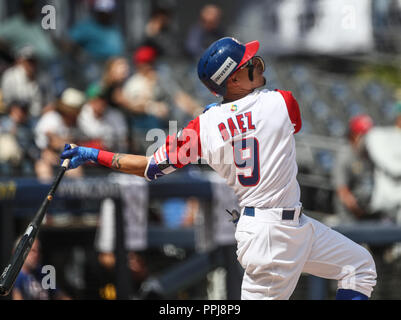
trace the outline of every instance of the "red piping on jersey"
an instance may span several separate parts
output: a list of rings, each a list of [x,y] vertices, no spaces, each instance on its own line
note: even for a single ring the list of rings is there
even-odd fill
[[[190,163],[198,160],[201,156],[200,126],[199,116],[189,123],[187,127],[182,130],[182,134],[179,136],[186,136],[185,140],[183,140],[175,134],[167,137],[166,142],[166,150],[169,161],[173,166],[177,168],[181,168]],[[189,152],[197,148],[197,153]]]
[[[285,101],[290,119],[293,125],[295,130],[294,134],[298,133],[301,129],[302,127],[302,123],[300,111],[298,103],[295,99],[290,91],[285,91],[276,89],[275,91],[279,92],[283,97]]]

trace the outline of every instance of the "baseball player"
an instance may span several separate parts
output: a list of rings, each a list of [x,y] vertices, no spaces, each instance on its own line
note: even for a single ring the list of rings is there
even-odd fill
[[[114,153],[82,147],[71,149],[68,145],[60,157],[71,158],[70,168],[75,168],[84,163],[90,161],[124,172],[144,177],[148,180],[153,180],[200,159],[209,164],[235,190],[241,209],[239,220],[236,227],[237,257],[245,271],[242,284],[241,299],[289,299],[294,290],[302,272],[325,278],[338,280],[337,299],[363,300],[369,298],[376,283],[375,261],[366,249],[303,213],[300,198],[300,188],[296,179],[297,171],[294,136],[301,128],[302,123],[298,103],[289,91],[259,89],[267,83],[264,77],[265,64],[262,58],[256,55],[259,48],[259,41],[243,44],[233,38],[226,37],[215,42],[205,51],[198,64],[198,76],[205,86],[213,93],[223,98],[222,102],[214,104],[176,135],[168,136],[164,145],[150,157]]]

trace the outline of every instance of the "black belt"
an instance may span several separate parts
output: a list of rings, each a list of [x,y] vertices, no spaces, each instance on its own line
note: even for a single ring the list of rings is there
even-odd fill
[[[292,220],[294,219],[296,210],[294,209],[290,210],[283,210],[282,213],[282,220]],[[243,214],[247,216],[255,216],[255,208],[253,207],[245,207],[244,212]],[[302,213],[302,207],[300,212],[299,217],[301,217]]]

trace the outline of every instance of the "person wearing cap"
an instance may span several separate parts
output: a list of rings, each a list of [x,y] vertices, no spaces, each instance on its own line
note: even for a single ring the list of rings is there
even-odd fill
[[[44,113],[39,119],[34,129],[35,139],[36,146],[41,150],[41,158],[36,162],[35,167],[36,174],[38,178],[46,180],[52,179],[54,172],[54,167],[58,165],[57,154],[63,148],[66,141],[73,141],[77,142],[78,133],[77,124],[77,119],[82,107],[86,100],[85,94],[74,88],[66,88],[59,99],[55,103],[55,108]],[[82,174],[82,169],[79,173]]]
[[[92,9],[93,9],[91,17],[85,20],[79,22],[72,27],[69,33],[70,40],[84,50],[90,57],[103,62],[108,59],[114,56],[119,56],[123,54],[125,45],[122,33],[115,24],[114,16],[116,4],[115,0],[94,0]]]
[[[372,201],[372,205],[376,210],[384,212],[394,223],[401,224],[401,103],[399,102],[394,105],[394,125],[390,126],[377,126],[368,133],[366,137],[366,145],[369,153],[375,166],[375,186]]]
[[[241,300],[283,300],[291,298],[302,272],[338,281],[337,299],[356,300],[368,300],[376,283],[376,268],[372,256],[366,249],[303,212],[299,185],[297,181],[296,144],[294,135],[302,129],[302,121],[298,103],[290,91],[262,89],[266,82],[264,74],[266,66],[262,57],[258,55],[259,41],[252,41],[244,44],[232,37],[224,37],[210,45],[198,62],[198,77],[211,93],[221,98],[176,134],[169,135],[162,146],[154,153],[149,152],[147,156],[114,153],[92,148],[66,146],[61,158],[70,159],[69,170],[90,161],[118,171],[136,175],[151,181],[172,173],[189,164],[205,163],[218,173],[234,191],[239,201],[240,211],[231,211],[232,221],[236,224],[237,258],[244,270],[241,291]]]
[[[7,104],[15,100],[25,101],[29,102],[29,112],[31,117],[38,117],[41,113],[44,97],[37,79],[38,69],[38,59],[34,48],[30,46],[27,46],[20,49],[17,54],[15,65],[4,72],[1,82],[1,89],[3,93],[3,101]]]
[[[144,45],[135,50],[132,57],[135,69],[135,73],[128,79],[123,88],[123,94],[129,99],[138,103],[142,101],[143,111],[147,114],[163,119],[168,115],[168,107],[164,100],[166,100],[166,94],[161,90],[159,82],[158,75],[155,65],[158,54],[156,49],[151,46]]]
[[[333,182],[336,192],[336,211],[338,219],[341,224],[369,218],[376,218],[377,216],[372,210],[370,203],[374,185],[373,174],[374,167],[365,146],[364,137],[373,128],[373,121],[369,115],[365,114],[361,114],[350,119],[348,133],[348,144],[344,145],[342,149],[338,151],[333,172]]]
[[[134,108],[129,108],[134,112],[130,119],[131,125],[133,129],[133,149],[139,152],[143,152],[146,148],[145,137],[147,132],[152,128],[165,128],[170,110],[168,102],[169,98],[168,94],[161,86],[158,72],[155,65],[158,57],[157,49],[152,46],[146,45],[141,45],[133,52],[132,59],[134,69],[134,73],[127,79],[122,88],[122,93],[125,99],[134,102]]]
[[[177,120],[181,126],[185,118],[196,116],[202,112],[200,105],[194,98],[182,89],[180,85],[170,78],[166,79],[164,74],[160,73],[156,67],[156,63],[159,56],[159,52],[154,46],[144,45],[136,49],[132,57],[136,72],[127,81],[123,88],[124,95],[130,100],[143,105],[145,113],[164,120],[168,116],[172,119]]]

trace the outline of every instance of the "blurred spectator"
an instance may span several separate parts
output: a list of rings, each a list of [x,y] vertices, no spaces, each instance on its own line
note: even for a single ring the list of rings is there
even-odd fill
[[[95,0],[93,4],[93,14],[89,19],[79,22],[72,27],[70,31],[70,39],[93,58],[99,60],[104,61],[114,56],[117,56],[123,54],[124,48],[124,42],[122,33],[115,24],[115,18],[114,14],[116,5],[115,0]]]
[[[30,119],[28,109],[30,108],[26,102],[14,101],[8,105],[8,115],[4,117],[0,118],[0,162],[7,166],[9,170],[9,174],[16,175],[29,175],[33,173],[33,164],[36,159],[38,159],[40,153],[34,142],[33,135],[33,124]]]
[[[9,51],[11,55],[15,55],[22,47],[29,46],[33,47],[39,59],[42,61],[53,59],[57,56],[57,49],[53,43],[49,32],[47,32],[42,28],[40,18],[38,15],[39,11],[36,0],[20,0],[20,8],[21,12],[4,21],[0,26],[0,47],[5,51]]]
[[[123,57],[115,57],[107,60],[101,80],[90,85],[87,91],[88,95],[92,96],[98,92],[102,92],[102,96],[110,107],[123,113],[125,117],[128,141],[128,147],[132,152],[135,147],[131,146],[131,142],[130,138],[133,136],[132,127],[130,124],[130,118],[140,114],[145,114],[145,105],[142,101],[134,99],[129,99],[123,92],[124,85],[129,75],[129,68],[128,61]]]
[[[200,54],[209,47],[210,44],[224,36],[224,33],[221,27],[221,19],[222,13],[220,7],[212,4],[208,4],[203,7],[200,13],[199,21],[191,27],[186,39],[185,47],[187,52],[194,60],[199,58]]]
[[[102,95],[107,102],[109,106],[119,109],[128,115],[134,113],[144,113],[145,105],[139,101],[127,98],[123,92],[123,87],[129,75],[129,66],[127,60],[122,57],[115,57],[110,59],[106,62],[105,69],[101,81],[91,84],[88,89],[88,94],[92,96],[94,92],[102,92]]]
[[[117,300],[116,281],[116,269],[115,271],[116,260],[115,256],[113,252],[96,252],[94,255],[89,261],[86,267],[85,272],[86,283],[87,283],[85,291],[85,298],[92,300]]]
[[[202,110],[198,102],[181,88],[173,79],[168,77],[168,73],[161,73],[156,67],[156,62],[158,54],[155,48],[150,46],[140,46],[134,53],[133,58],[136,69],[136,73],[130,77],[123,87],[123,93],[129,99],[143,106],[146,116],[138,116],[133,119],[133,125],[135,132],[135,138],[138,147],[142,148],[143,151],[146,132],[150,129],[155,128],[167,129],[167,119],[176,120],[179,127],[184,126],[188,118],[192,118],[200,114]]]
[[[97,227],[94,246],[95,246],[94,258],[90,259],[86,269],[87,287],[85,296],[90,299],[113,300],[117,299],[116,285],[117,275],[115,250],[116,240],[115,226],[116,222],[114,207],[114,201],[110,199],[105,199],[102,203],[99,215],[98,227]],[[127,264],[130,271],[130,279],[125,279],[130,282],[128,286],[132,289],[134,294],[139,291],[141,284],[147,277],[149,273],[145,260],[140,253],[135,252],[130,249],[127,253]]]
[[[167,59],[169,63],[176,63],[178,58],[183,57],[182,45],[179,41],[180,37],[177,29],[173,22],[173,15],[172,10],[168,8],[156,7],[152,12],[148,22],[145,27],[145,32],[144,45],[155,47],[162,59]]]
[[[59,154],[66,143],[77,143],[79,135],[77,133],[77,118],[81,108],[85,101],[85,95],[81,92],[72,88],[67,88],[56,103],[54,109],[44,113],[39,120],[34,130],[35,136],[35,142],[41,151],[41,158],[36,162],[35,167],[36,174],[38,178],[46,180],[52,179],[55,168],[59,167],[60,163]],[[70,176],[82,176],[82,170],[71,170],[66,173]]]
[[[116,258],[114,252],[103,252],[99,251],[95,253],[95,258],[90,260],[86,268],[86,276],[87,286],[85,294],[85,299],[102,300],[117,300],[116,281],[117,278],[116,273]],[[127,261],[130,272],[131,279],[127,279],[132,287],[134,296],[138,292],[142,283],[147,277],[149,272],[144,259],[141,254],[131,251],[127,253]]]
[[[372,206],[377,210],[383,212],[395,222],[401,225],[401,102],[395,106],[396,116],[394,126],[382,127],[376,127],[369,132],[366,138],[366,142],[367,148],[375,166],[375,186],[372,201]]]
[[[78,117],[78,127],[87,141],[84,145],[91,147],[108,150],[115,149],[122,153],[127,153],[128,131],[125,119],[123,113],[117,109],[110,107],[106,98],[99,92],[95,93],[83,107]]]
[[[100,89],[103,93],[107,100],[107,102],[110,106],[121,109],[125,108],[129,109],[130,101],[126,100],[122,92],[122,88],[129,75],[129,65],[127,60],[123,57],[113,57],[107,61],[104,70],[101,82],[96,84]]]
[[[373,187],[373,165],[365,147],[364,140],[365,135],[373,126],[373,120],[367,115],[363,114],[352,117],[349,123],[348,139],[349,143],[342,148],[338,153],[333,173],[334,184],[337,196],[337,210],[341,223],[370,218],[374,217],[370,205]]]
[[[40,262],[40,244],[39,240],[35,240],[29,253],[16,280],[12,293],[12,300],[70,300],[72,299],[56,287],[55,289],[44,289],[42,283],[42,279],[46,274],[42,273]],[[19,238],[16,242],[16,245],[18,242]]]
[[[1,83],[4,104],[7,104],[14,100],[29,101],[30,106],[29,109],[30,114],[34,117],[38,117],[40,115],[43,103],[43,96],[37,81],[37,75],[38,71],[37,64],[38,63],[35,51],[32,47],[24,47],[18,52],[15,66],[8,69],[4,72]]]
[[[147,131],[153,128],[165,128],[169,110],[168,106],[165,102],[167,98],[165,93],[160,86],[158,82],[158,75],[155,66],[155,62],[157,57],[157,53],[156,49],[150,46],[142,46],[135,51],[133,57],[136,72],[126,82],[123,87],[123,93],[126,98],[137,103],[143,107],[144,115],[138,115],[132,118],[131,126],[133,127],[134,131],[133,141],[134,147],[137,151],[145,151],[146,148],[143,142]]]
[[[136,72],[127,82],[124,86],[123,93],[130,99],[142,102],[145,106],[145,112],[161,118],[166,118],[169,112],[174,112],[173,105],[181,110],[177,112],[183,112],[192,117],[199,114],[201,111],[199,103],[188,94],[181,89],[177,83],[172,79],[161,79],[161,75],[155,66],[158,55],[156,49],[150,46],[142,46],[135,51],[133,58],[136,68]],[[174,118],[177,119],[177,114]],[[169,118],[171,119],[171,114]]]

